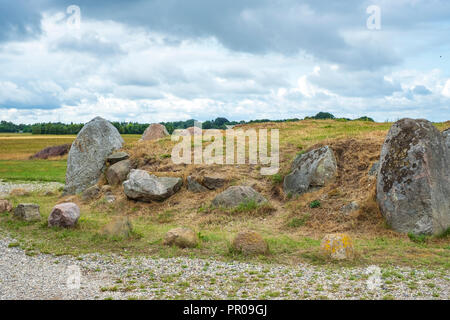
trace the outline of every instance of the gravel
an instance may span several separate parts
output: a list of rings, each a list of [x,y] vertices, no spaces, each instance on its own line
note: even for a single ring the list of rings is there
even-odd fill
[[[17,189],[22,189],[28,192],[32,192],[41,191],[43,192],[48,191],[56,191],[59,189],[64,187],[64,184],[57,182],[6,182],[0,180],[0,197],[7,196],[12,190]]]
[[[124,256],[91,254],[76,257],[41,254],[29,256],[20,247],[18,242],[4,235],[0,235],[0,299],[172,299],[176,298],[191,299],[450,299],[450,280],[448,270],[423,270],[394,267],[380,270],[382,274],[379,285],[372,289],[368,288],[368,276],[366,268],[342,268],[302,264],[291,266],[194,259],[181,257],[173,258],[134,257],[128,258]],[[75,281],[67,283],[68,279],[76,279],[77,269],[80,273],[80,288]]]

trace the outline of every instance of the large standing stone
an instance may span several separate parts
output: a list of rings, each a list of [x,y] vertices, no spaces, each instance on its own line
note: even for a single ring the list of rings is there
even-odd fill
[[[120,184],[124,181],[125,181],[131,169],[131,164],[130,160],[125,160],[116,163],[110,166],[106,171],[106,178],[107,180],[110,185],[116,185]]]
[[[155,140],[163,138],[169,135],[169,134],[165,126],[161,124],[155,123],[149,126],[144,132],[142,136],[141,141]]]
[[[130,173],[128,179],[123,183],[124,191],[128,198],[145,202],[156,201],[161,201],[167,199],[179,190],[182,185],[182,179],[173,177],[159,177],[152,175],[145,171],[132,169]]]
[[[198,237],[196,233],[192,230],[188,228],[180,227],[180,228],[171,229],[165,236],[164,240],[164,244],[170,246],[174,245],[183,248],[189,248],[196,247],[198,243]]]
[[[15,208],[14,213],[14,217],[28,222],[36,221],[40,221],[41,217],[39,209],[39,205],[35,204],[20,204]]]
[[[54,207],[51,212],[48,219],[48,226],[51,227],[55,226],[58,227],[62,227],[66,228],[70,227],[74,227],[77,223],[80,216],[80,208],[74,203],[69,202],[65,203],[62,203],[55,206]]]
[[[335,178],[337,171],[337,166],[334,154],[331,148],[327,146],[319,148],[298,156],[294,161],[291,167],[291,173],[285,177],[283,187],[286,194],[296,195],[304,193],[312,188],[321,187]]]
[[[423,119],[415,120],[406,118],[398,121],[391,127],[383,145],[380,158],[380,168],[377,180],[377,201],[382,214],[393,229],[400,232],[411,232],[417,234],[437,234],[450,227],[450,150],[446,147],[443,136],[429,121]]]
[[[113,151],[121,148],[124,141],[115,127],[109,122],[99,117],[96,117],[85,125],[79,133],[70,150],[67,163],[66,182],[64,194],[74,194],[80,192],[97,183],[105,167],[105,160]]]
[[[267,199],[260,194],[252,188],[248,186],[232,186],[227,189],[215,197],[212,202],[212,206],[230,208],[236,207],[243,203],[251,201],[255,201],[257,205],[267,202]]]

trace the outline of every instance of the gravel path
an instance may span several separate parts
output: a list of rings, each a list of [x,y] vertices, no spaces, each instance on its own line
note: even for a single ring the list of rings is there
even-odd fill
[[[382,283],[373,290],[369,289],[367,283],[368,274],[366,268],[330,268],[301,264],[293,267],[277,265],[251,264],[236,262],[224,262],[185,258],[126,258],[114,255],[107,256],[92,254],[77,257],[44,255],[27,256],[14,240],[0,235],[0,299],[172,299],[176,298],[193,299],[389,299],[450,299],[450,280],[448,270],[430,271],[405,268],[382,269]],[[80,288],[76,288],[76,280],[77,268],[80,272]],[[76,279],[68,285],[68,279]]]
[[[57,182],[6,182],[0,180],[0,197],[8,195],[12,190],[17,189],[22,189],[29,192],[41,191],[45,192],[46,191],[55,191],[64,186],[64,184]]]

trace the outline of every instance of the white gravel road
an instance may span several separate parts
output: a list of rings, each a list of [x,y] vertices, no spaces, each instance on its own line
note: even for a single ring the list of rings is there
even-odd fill
[[[172,299],[176,298],[193,299],[450,299],[450,280],[448,270],[413,270],[409,268],[390,268],[381,270],[382,276],[372,289],[368,288],[368,277],[366,268],[343,268],[316,266],[302,264],[294,266],[251,264],[239,262],[224,262],[185,258],[155,258],[147,257],[127,258],[115,255],[107,256],[93,254],[77,257],[40,254],[28,257],[15,240],[0,235],[0,299]],[[378,279],[373,274],[369,279]]]
[[[65,186],[64,184],[57,182],[8,182],[0,180],[0,198],[6,196],[13,190],[18,189],[22,189],[28,192],[43,191],[41,192],[50,191],[55,191]]]

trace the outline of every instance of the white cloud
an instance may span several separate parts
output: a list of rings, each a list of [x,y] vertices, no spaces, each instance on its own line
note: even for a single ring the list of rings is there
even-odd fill
[[[357,32],[349,25],[339,31],[343,40],[353,49],[346,51],[334,51],[335,59],[330,59],[329,54],[298,53],[235,51],[214,36],[194,37],[177,37],[171,32],[151,31],[142,26],[130,25],[113,21],[83,18],[80,31],[70,30],[60,16],[44,13],[41,25],[42,32],[38,38],[3,43],[0,48],[0,119],[26,123],[46,121],[85,122],[98,115],[113,120],[148,122],[183,120],[193,118],[205,120],[223,116],[234,120],[264,118],[300,118],[321,111],[328,111],[346,117],[370,116],[380,121],[404,116],[423,117],[438,121],[449,117],[450,82],[444,68],[413,68],[405,65],[378,67],[377,54],[388,55],[390,32],[373,34],[364,29]],[[249,10],[242,13],[242,19],[256,28],[262,16],[269,15],[268,11]],[[295,8],[312,24],[318,11],[309,6]],[[322,46],[326,51],[327,39],[307,39],[311,43]],[[365,63],[374,67],[361,68]],[[348,64],[349,59],[355,62],[353,66]],[[343,19],[334,16],[329,19]]]

